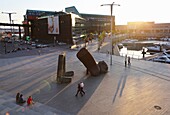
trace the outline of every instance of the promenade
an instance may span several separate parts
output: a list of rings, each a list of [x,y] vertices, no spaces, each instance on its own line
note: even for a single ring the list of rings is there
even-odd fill
[[[72,50],[65,46],[50,47],[42,49],[42,54],[38,56],[36,49],[23,52],[16,52],[5,55],[0,55],[0,115],[5,115],[7,112],[11,115],[170,115],[170,93],[169,89],[170,85],[170,64],[166,64],[142,60],[132,59],[131,62],[132,62],[131,66],[125,67],[124,64],[124,57],[117,56],[113,55],[113,62],[110,66],[110,55],[100,52],[104,52],[102,48],[98,53],[97,48],[97,42],[94,41],[87,46],[87,48],[97,62],[104,60],[108,64],[109,70],[106,74],[102,74],[98,76],[94,77],[86,75],[86,69],[82,63],[77,59],[76,55],[79,49]],[[58,56],[61,52],[66,52],[66,71],[74,71],[74,75],[71,83],[67,84],[57,84],[56,79]],[[32,95],[36,102],[32,107],[27,107],[27,105],[20,106],[15,104],[15,96],[17,92],[23,93],[25,100],[30,95]],[[82,97],[80,96],[76,97],[77,84],[81,81],[83,81],[85,85],[85,90],[86,94]],[[102,46],[109,45],[109,43],[106,43]]]

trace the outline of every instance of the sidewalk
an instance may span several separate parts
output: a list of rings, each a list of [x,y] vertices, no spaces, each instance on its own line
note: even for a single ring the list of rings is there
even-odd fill
[[[11,94],[9,100],[5,99],[6,95],[1,95],[0,101],[1,103],[0,111],[4,113],[9,111],[9,107],[13,111],[14,115],[22,114],[23,115],[40,115],[38,114],[51,115],[55,114],[58,115],[100,115],[165,115],[170,115],[170,93],[169,89],[170,85],[170,70],[169,72],[170,65],[168,64],[157,63],[141,60],[131,59],[132,65],[128,67],[124,67],[124,57],[113,56],[113,63],[114,64],[110,65],[110,60],[108,54],[99,53],[95,47],[95,42],[90,44],[87,47],[93,56],[96,61],[100,61],[104,60],[108,64],[109,68],[108,73],[100,75],[96,77],[86,76],[84,71],[86,70],[84,66],[76,57],[77,51],[65,50],[63,51],[67,51],[67,71],[72,70],[75,72],[72,83],[66,84],[56,84],[55,79],[56,71],[52,71],[55,66],[56,66],[55,62],[57,61],[56,57],[59,53],[54,52],[37,57],[38,56],[33,56],[28,58],[24,57],[22,61],[15,62],[13,68],[19,67],[24,69],[28,71],[27,73],[21,72],[24,77],[19,79],[28,79],[25,85],[24,83],[24,88],[29,87],[28,89],[23,90],[27,96],[34,91],[29,89],[36,89],[41,81],[48,83],[48,84],[37,92],[33,93],[33,97],[37,97],[36,100],[38,104],[34,107],[39,110],[30,109],[28,112],[18,112],[11,107],[14,105],[14,93],[10,90],[2,92]],[[79,81],[83,81],[85,85],[85,90],[86,94],[82,97],[81,96],[75,97],[77,85]],[[38,72],[45,72],[41,74],[43,75],[33,74],[28,68],[37,68],[41,66],[42,70]],[[9,69],[10,65],[2,64],[0,69],[4,71],[2,72],[8,75],[5,71],[10,70]],[[14,76],[3,77],[1,74],[0,78],[7,79],[2,83],[9,81]],[[29,80],[27,74],[29,73],[37,82]],[[45,69],[49,69],[50,75],[48,76],[45,74],[47,70]],[[13,59],[5,59],[6,63]],[[9,72],[14,74],[16,72],[11,70]],[[10,84],[6,89],[11,89]],[[17,82],[16,78],[13,82]],[[18,90],[17,86],[14,90]],[[18,73],[19,70],[17,69],[16,73]],[[44,61],[41,65],[41,63],[44,59]],[[21,65],[22,62],[25,65]],[[38,66],[36,67],[36,62]],[[33,63],[34,65],[29,64]],[[38,106],[40,105],[45,107]],[[22,59],[20,56],[20,60]],[[1,89],[3,89],[1,85]]]

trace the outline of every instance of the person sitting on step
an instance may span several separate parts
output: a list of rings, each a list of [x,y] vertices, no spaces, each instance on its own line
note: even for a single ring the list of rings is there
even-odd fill
[[[19,99],[19,104],[22,104],[26,102],[23,98],[23,96],[24,95],[20,94]]]
[[[33,105],[34,103],[33,98],[32,100],[32,96],[29,96],[27,100],[27,105]]]
[[[18,92],[16,96],[16,103],[18,104],[19,103],[20,93]]]

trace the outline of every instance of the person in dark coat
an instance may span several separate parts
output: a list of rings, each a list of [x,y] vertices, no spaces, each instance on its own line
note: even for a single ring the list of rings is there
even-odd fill
[[[85,94],[84,87],[84,83],[82,82],[80,82],[80,89],[82,94]]]
[[[77,97],[80,92],[81,96],[83,96],[81,89],[80,83],[78,83],[77,92],[75,96]]]
[[[20,104],[22,104],[26,102],[23,98],[23,96],[24,95],[20,94],[19,101]]]
[[[16,96],[16,103],[19,103],[20,93],[18,92]]]
[[[131,60],[129,55],[128,57],[128,64],[130,67],[131,64]]]
[[[127,55],[125,55],[125,68],[127,65]]]

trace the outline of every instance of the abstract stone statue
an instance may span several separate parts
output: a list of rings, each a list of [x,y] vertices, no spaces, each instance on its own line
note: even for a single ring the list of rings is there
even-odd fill
[[[73,77],[70,77],[74,75],[74,71],[65,72],[66,70],[66,62],[65,64],[66,59],[64,58],[66,58],[66,54],[64,53],[63,53],[59,55],[58,62],[57,77],[57,79],[56,79],[58,83],[67,83],[71,82],[72,78]]]
[[[100,69],[100,73],[107,73],[108,71],[108,65],[104,62],[106,61],[99,61],[98,65]]]
[[[100,74],[100,69],[96,62],[92,56],[88,51],[86,48],[84,48],[80,49],[80,50],[77,54],[77,58],[81,61],[90,73],[92,76],[96,76]]]

